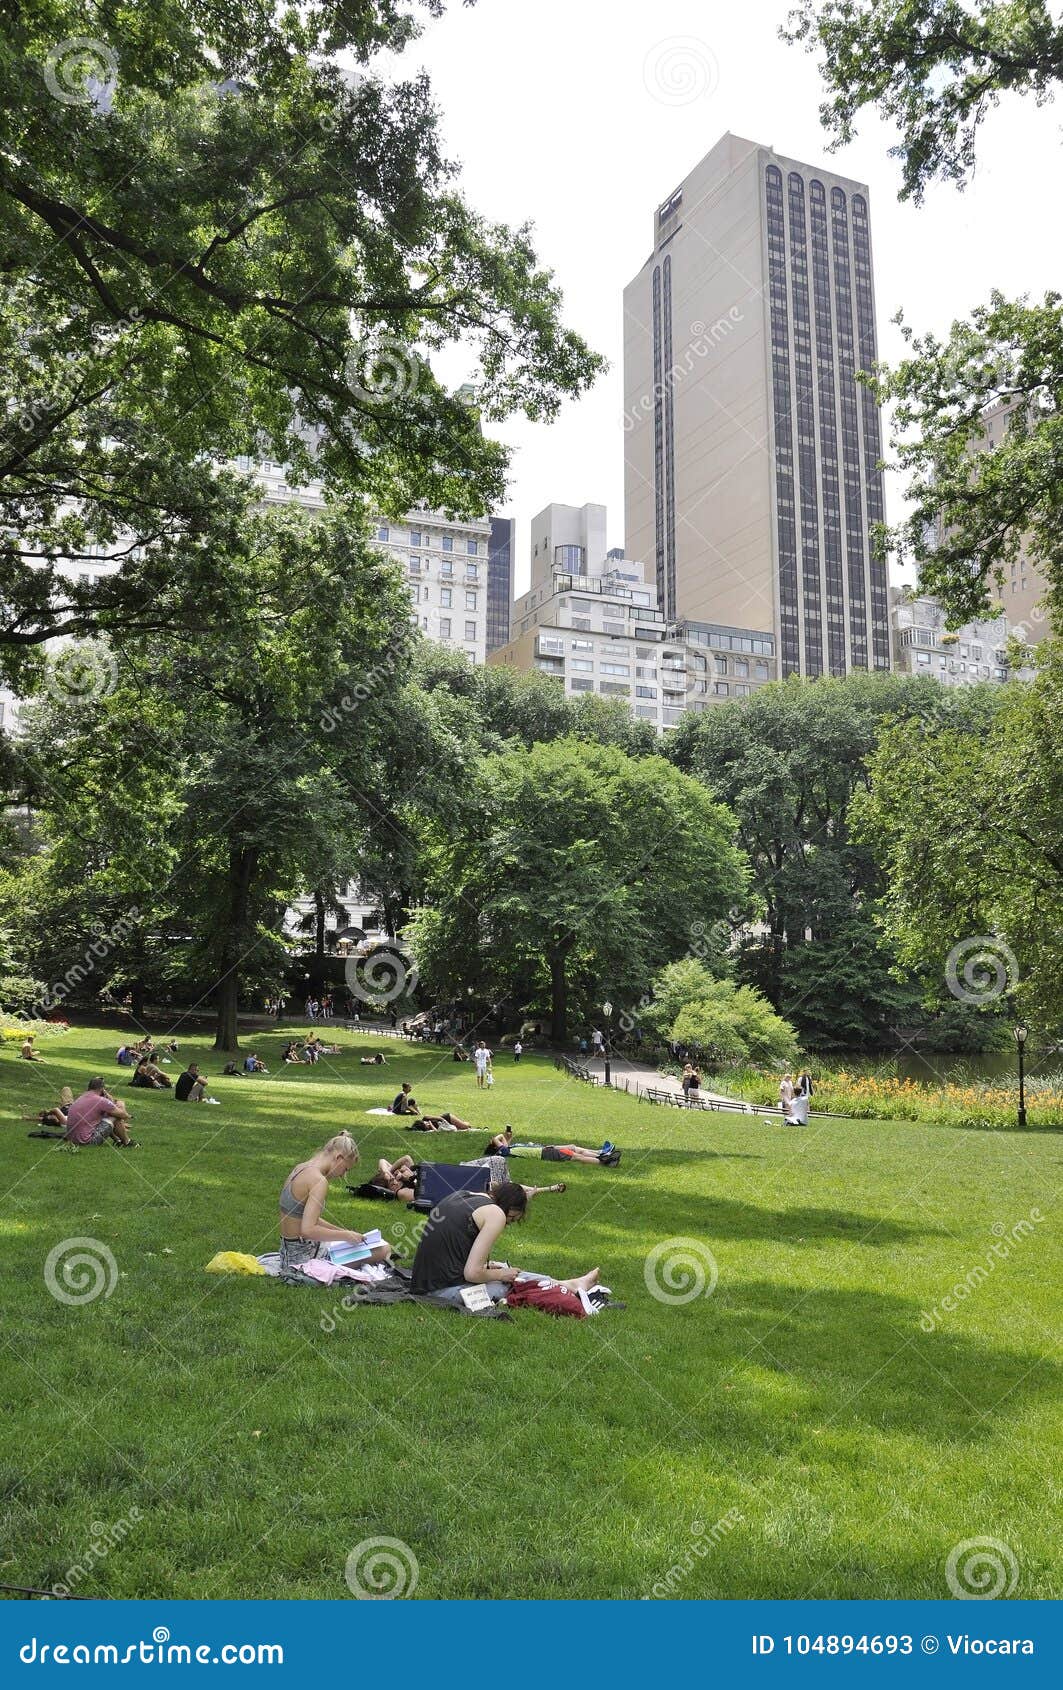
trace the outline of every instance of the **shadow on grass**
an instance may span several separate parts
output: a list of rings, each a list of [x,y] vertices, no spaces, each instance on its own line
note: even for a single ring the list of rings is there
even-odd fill
[[[946,1230],[927,1226],[912,1226],[875,1216],[837,1209],[802,1207],[771,1209],[710,1195],[694,1197],[678,1192],[665,1197],[658,1188],[654,1193],[656,1212],[651,1222],[644,1216],[641,1227],[651,1226],[655,1235],[704,1238],[707,1244],[726,1239],[744,1239],[813,1244],[826,1239],[839,1239],[876,1248],[946,1235]],[[590,1232],[595,1230],[593,1218],[581,1224]]]
[[[1018,1418],[1033,1401],[1057,1399],[1063,1371],[1057,1362],[1039,1354],[990,1345],[944,1327],[928,1334],[919,1325],[921,1310],[911,1301],[860,1290],[819,1288],[807,1290],[757,1280],[718,1288],[712,1301],[717,1304],[721,1338],[737,1376],[753,1368],[787,1376],[806,1393],[800,1409],[801,1436],[816,1434],[817,1415],[841,1428],[854,1420],[943,1440],[995,1437],[998,1421]],[[779,1426],[779,1401],[771,1395],[770,1419]]]

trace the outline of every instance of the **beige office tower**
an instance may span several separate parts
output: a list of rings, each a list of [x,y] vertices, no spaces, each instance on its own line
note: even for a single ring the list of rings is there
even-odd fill
[[[655,212],[653,254],[625,291],[625,510],[627,551],[655,561],[658,593],[666,618],[772,634],[782,674],[820,675],[891,666],[886,565],[872,555],[871,530],[883,518],[880,419],[873,395],[855,379],[877,358],[867,187],[781,156],[770,148],[727,134]]]

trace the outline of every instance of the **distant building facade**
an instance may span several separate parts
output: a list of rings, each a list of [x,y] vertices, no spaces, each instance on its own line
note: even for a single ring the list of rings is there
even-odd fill
[[[689,622],[667,624],[644,565],[616,550],[606,551],[606,510],[600,505],[576,507],[555,504],[536,515],[531,526],[531,586],[514,604],[510,643],[490,654],[488,662],[552,675],[570,696],[592,693],[627,704],[633,715],[661,730],[676,726],[686,709],[701,709],[730,697],[741,697],[776,677],[775,644],[772,632]]]
[[[625,455],[625,534],[628,551],[653,560],[658,602],[667,621],[688,617],[710,624],[770,629],[776,642],[781,675],[815,676],[891,666],[886,568],[872,547],[872,529],[884,516],[879,412],[872,393],[856,379],[877,357],[868,191],[864,185],[728,133],[659,206],[654,215],[652,253],[624,293]]]

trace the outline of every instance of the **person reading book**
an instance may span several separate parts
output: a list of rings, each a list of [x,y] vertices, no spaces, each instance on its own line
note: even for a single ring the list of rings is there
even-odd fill
[[[522,1270],[492,1259],[492,1250],[507,1226],[524,1220],[529,1200],[522,1186],[507,1182],[492,1185],[488,1194],[458,1191],[436,1204],[421,1236],[413,1262],[411,1288],[413,1294],[431,1294],[444,1302],[474,1306],[474,1299],[485,1294],[491,1302],[500,1301],[523,1274]],[[582,1275],[557,1282],[571,1291],[589,1291],[598,1282],[600,1269],[594,1268]]]
[[[384,1239],[371,1247],[367,1256],[360,1253],[365,1241],[364,1234],[326,1222],[322,1215],[330,1181],[343,1178],[360,1161],[358,1147],[349,1133],[343,1132],[332,1138],[307,1160],[292,1169],[280,1193],[280,1275],[290,1283],[306,1283],[300,1270],[305,1262],[330,1256],[329,1244],[346,1244],[358,1246],[360,1259],[385,1263],[391,1256],[391,1246]]]

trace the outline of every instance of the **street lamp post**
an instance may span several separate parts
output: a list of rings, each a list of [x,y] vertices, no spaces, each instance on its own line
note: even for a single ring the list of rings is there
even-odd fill
[[[1017,1124],[1019,1128],[1025,1128],[1027,1124],[1024,1084],[1024,1053],[1025,1045],[1028,1035],[1028,1029],[1024,1023],[1018,1023],[1014,1030],[1018,1055],[1019,1098],[1017,1117]]]
[[[605,1065],[604,1076],[604,1082],[607,1087],[611,1085],[611,1019],[613,1007],[612,1002],[604,1002],[602,1007],[606,1025],[605,1030],[604,1061]]]

